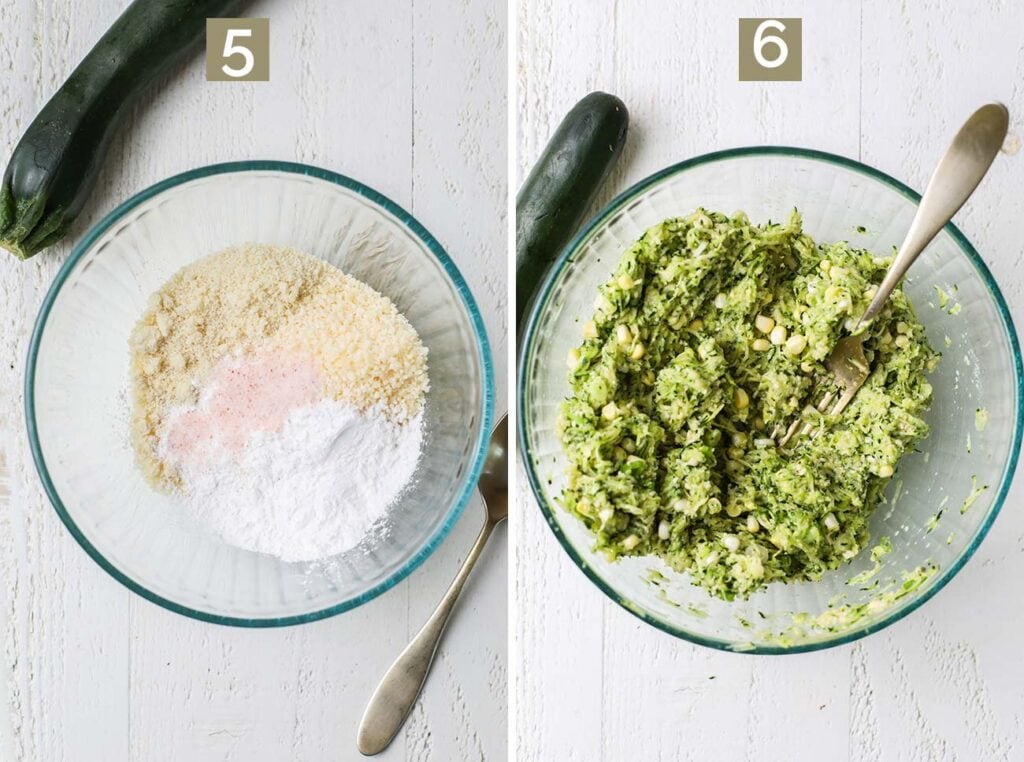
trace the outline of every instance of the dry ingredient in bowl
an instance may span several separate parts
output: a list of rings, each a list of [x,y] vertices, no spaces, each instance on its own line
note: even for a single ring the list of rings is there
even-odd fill
[[[688,217],[668,220],[651,228],[624,253],[611,279],[599,289],[593,318],[583,325],[584,342],[569,353],[571,393],[562,408],[557,431],[571,464],[562,502],[596,535],[596,548],[610,555],[656,555],[719,598],[746,597],[770,583],[817,579],[858,555],[869,544],[868,521],[900,459],[929,433],[922,416],[933,394],[925,375],[939,362],[905,293],[898,287],[869,329],[865,347],[872,373],[850,405],[836,418],[810,413],[818,435],[801,438],[791,452],[781,452],[770,438],[772,428],[802,414],[818,379],[830,378],[824,363],[836,342],[864,311],[889,262],[843,242],[820,246],[804,233],[796,211],[785,223],[755,226],[741,212],[732,217],[699,209]]]
[[[351,549],[383,522],[388,508],[408,486],[419,458],[422,439],[422,405],[427,386],[426,350],[413,328],[386,297],[321,260],[285,247],[251,245],[224,250],[183,268],[154,295],[131,336],[132,439],[142,471],[158,488],[179,494],[192,514],[232,544],[292,561],[315,560]]]

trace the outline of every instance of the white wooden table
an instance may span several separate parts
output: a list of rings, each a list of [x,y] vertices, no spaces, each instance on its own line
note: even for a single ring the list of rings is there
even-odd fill
[[[129,195],[171,174],[208,163],[253,158],[279,158],[321,165],[366,182],[414,213],[440,240],[465,275],[483,311],[495,358],[499,412],[504,409],[506,364],[506,106],[505,5],[500,0],[385,2],[373,0],[261,0],[248,13],[271,18],[271,81],[265,84],[207,83],[198,58],[135,111],[112,150],[93,198],[67,242],[23,264],[0,256],[0,705],[0,760],[115,762],[122,760],[356,760],[355,731],[366,700],[383,672],[438,601],[484,519],[482,504],[475,498],[449,539],[410,579],[368,604],[333,619],[282,630],[246,630],[209,625],[172,614],[130,593],[92,562],[64,529],[42,492],[25,441],[21,389],[29,332],[46,289],[73,242],[100,216]],[[506,751],[506,555],[504,531],[492,541],[456,615],[420,703],[402,735],[382,760],[505,760]],[[24,127],[123,8],[128,0],[0,0],[0,155],[5,163]]]
[[[573,565],[554,539],[531,498],[520,487],[517,553],[513,556],[515,691],[514,741],[520,762],[655,760],[1024,760],[1024,510],[1024,480],[1018,478],[988,538],[970,563],[933,601],[884,632],[842,648],[800,656],[760,657],[723,653],[687,644],[648,627],[608,600]],[[520,183],[559,119],[585,93],[599,88],[619,95],[631,110],[631,137],[606,198],[669,163],[712,150],[751,144],[787,144],[817,148],[858,158],[922,189],[934,162],[963,119],[986,99],[1005,101],[1012,114],[1011,131],[1021,137],[1024,124],[1024,5],[996,0],[982,3],[789,0],[785,2],[522,0],[518,16],[518,158]],[[1004,290],[1018,326],[1024,326],[1024,189],[1023,153],[1002,156],[957,222],[981,252]],[[737,17],[803,17],[804,74],[801,83],[739,83],[737,73]]]

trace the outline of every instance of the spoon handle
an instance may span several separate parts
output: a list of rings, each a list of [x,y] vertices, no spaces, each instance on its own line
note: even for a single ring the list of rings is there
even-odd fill
[[[877,316],[891,293],[908,269],[924,249],[960,208],[979,184],[1004,142],[1008,126],[1008,111],[1001,103],[990,103],[981,107],[968,118],[939,162],[930,179],[906,237],[860,322],[864,324]]]
[[[433,614],[385,674],[370,700],[360,723],[357,741],[359,751],[365,755],[375,755],[386,749],[404,724],[423,686],[450,615],[471,572],[494,528],[495,522],[488,519],[458,573]]]

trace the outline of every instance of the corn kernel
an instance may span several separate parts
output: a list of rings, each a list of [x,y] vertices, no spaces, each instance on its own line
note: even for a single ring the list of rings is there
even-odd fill
[[[807,345],[807,339],[803,336],[799,334],[796,334],[788,338],[784,346],[783,351],[790,356],[796,356],[803,352]]]
[[[596,322],[592,320],[585,322],[582,329],[583,337],[587,339],[592,339],[596,338],[598,334],[597,329]]]
[[[628,290],[632,288],[635,284],[633,278],[627,273],[623,273],[617,278],[617,282],[619,286],[623,289]]]
[[[738,387],[734,390],[733,397],[734,406],[739,410],[742,410],[747,408],[749,404],[749,396],[744,389]]]
[[[633,348],[630,356],[634,360],[640,360],[644,356],[645,352],[645,348],[643,344],[638,341]]]
[[[787,338],[787,329],[781,325],[777,325],[769,332],[769,338],[772,344],[778,346],[783,344]]]
[[[760,314],[758,314],[755,319],[754,323],[757,330],[765,334],[770,334],[775,326],[775,322],[773,318]]]
[[[617,343],[624,345],[628,343],[632,340],[632,335],[628,327],[623,324],[619,324],[616,328],[616,339]]]
[[[754,340],[751,346],[754,351],[766,351],[770,349],[772,345],[768,340],[759,338]]]
[[[894,470],[891,464],[883,464],[879,469],[879,474],[882,478],[886,478],[890,477],[894,474]]]

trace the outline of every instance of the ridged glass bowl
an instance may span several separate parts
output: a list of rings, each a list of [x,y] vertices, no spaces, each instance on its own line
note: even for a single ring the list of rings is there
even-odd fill
[[[168,179],[126,201],[94,227],[77,246],[44,300],[30,345],[26,379],[26,413],[30,444],[43,485],[65,525],[94,560],[130,589],[171,610],[208,621],[245,626],[276,626],[315,620],[350,609],[392,587],[422,563],[454,525],[475,485],[482,463],[492,410],[493,382],[488,345],[479,312],[461,275],[435,239],[412,217],[383,196],[341,175],[304,165],[255,161],[209,166]],[[127,435],[128,337],[149,296],[180,268],[219,249],[249,242],[290,246],[330,262],[389,297],[414,326],[428,349],[430,389],[425,402],[423,452],[411,487],[390,510],[386,531],[346,553],[314,563],[291,563],[230,546],[192,520],[173,497],[156,492],[140,475]]]
[[[649,226],[700,207],[730,213],[743,209],[755,223],[784,219],[795,205],[802,213],[806,231],[818,242],[847,241],[884,255],[901,243],[920,197],[898,181],[857,162],[816,151],[770,147],[725,151],[683,162],[644,180],[614,200],[576,237],[541,287],[525,335],[519,385],[521,447],[531,487],[556,537],[583,572],[612,599],[651,625],[687,640],[723,649],[772,653],[813,650],[848,642],[891,624],[922,604],[948,582],[975,551],[1000,509],[1015,469],[1021,440],[1022,371],[1018,342],[1005,301],[980,255],[952,224],[947,225],[912,268],[906,286],[931,342],[944,357],[932,377],[934,404],[927,417],[932,432],[919,451],[903,459],[870,526],[873,541],[887,535],[894,546],[874,575],[868,551],[816,583],[776,584],[744,601],[725,602],[715,599],[655,558],[625,558],[613,563],[591,550],[594,538],[577,519],[558,506],[567,464],[553,428],[560,405],[569,392],[566,353],[580,342],[582,322],[591,317],[597,286],[607,279],[624,250]],[[975,425],[979,408],[989,413],[985,427]]]

